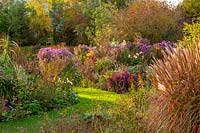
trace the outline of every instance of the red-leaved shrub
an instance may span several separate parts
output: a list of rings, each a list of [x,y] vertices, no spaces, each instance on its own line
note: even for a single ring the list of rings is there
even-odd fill
[[[133,85],[137,85],[135,84],[137,81],[137,77],[133,74],[130,73],[126,71],[122,71],[124,72],[118,72],[113,74],[113,76],[106,81],[105,88],[106,90],[113,91],[117,93],[120,93],[129,92],[132,86]]]

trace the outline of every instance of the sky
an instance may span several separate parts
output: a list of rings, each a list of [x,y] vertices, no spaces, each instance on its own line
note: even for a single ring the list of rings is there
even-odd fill
[[[167,1],[165,2],[170,3],[174,6],[176,6],[181,2],[183,1],[181,0],[163,0],[161,1]]]

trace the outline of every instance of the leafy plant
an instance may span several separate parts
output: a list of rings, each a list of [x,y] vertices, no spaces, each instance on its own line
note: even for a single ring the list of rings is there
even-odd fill
[[[25,110],[29,112],[29,114],[35,115],[40,113],[41,111],[42,113],[42,108],[39,101],[35,100],[31,101],[25,101],[22,106],[23,110]]]
[[[105,58],[98,59],[95,63],[96,70],[97,70],[99,74],[101,74],[105,73],[105,72],[113,69],[114,67],[114,60],[113,59],[108,57],[103,57]]]
[[[18,92],[21,87],[20,88],[20,84],[17,79],[12,78],[8,77],[0,77],[0,97],[5,99],[9,99],[11,100],[17,96]]]

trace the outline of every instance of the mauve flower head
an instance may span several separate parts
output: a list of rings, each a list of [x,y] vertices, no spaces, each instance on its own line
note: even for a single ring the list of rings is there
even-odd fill
[[[171,51],[172,52],[174,51],[172,50],[178,46],[174,43],[169,41],[162,41],[162,42],[154,44],[154,46],[153,44],[154,48],[158,47],[162,49],[167,49]]]
[[[128,43],[126,47],[130,50],[133,50],[135,45],[132,43]]]
[[[73,55],[68,49],[63,47],[64,48],[54,48],[49,47],[45,48],[41,48],[38,53],[37,57],[38,57],[40,62],[47,62],[52,60],[57,57],[61,58],[65,58],[68,59],[72,57]]]
[[[140,38],[138,41],[139,44],[143,44],[150,45],[150,40],[146,38]]]
[[[8,104],[8,100],[6,99],[4,100],[5,104]]]
[[[10,110],[9,107],[5,106],[3,108],[4,111],[9,111]]]
[[[152,48],[152,47],[153,46],[149,45],[142,44],[138,46],[139,51],[145,54],[149,52]]]
[[[175,48],[177,46],[175,44],[169,41],[163,41],[157,44],[161,47],[159,48],[162,48],[163,49],[167,47]]]
[[[89,51],[91,50],[91,47],[87,46],[89,45],[82,44],[84,45],[78,45],[78,48],[82,50]]]

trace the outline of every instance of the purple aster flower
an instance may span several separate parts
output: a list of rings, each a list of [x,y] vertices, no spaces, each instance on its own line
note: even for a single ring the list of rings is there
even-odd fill
[[[143,44],[150,45],[150,40],[149,40],[146,38],[140,38],[138,41],[139,44]]]
[[[133,50],[134,48],[134,44],[133,43],[129,43],[128,45],[127,43],[127,47],[129,50]]]
[[[72,57],[74,55],[66,48],[54,48],[48,47],[46,48],[41,48],[38,53],[37,57],[38,57],[40,62],[47,62],[52,60],[57,57],[61,58],[65,57],[64,58],[68,59]]]
[[[149,52],[152,48],[152,47],[153,46],[149,45],[142,44],[138,46],[139,51],[145,54]]]
[[[176,44],[169,41],[162,41],[162,42],[154,44],[153,46],[156,47],[158,47],[162,49],[167,49],[171,51],[172,52],[174,51],[172,50],[178,46]]]

